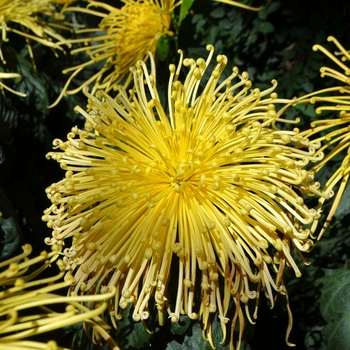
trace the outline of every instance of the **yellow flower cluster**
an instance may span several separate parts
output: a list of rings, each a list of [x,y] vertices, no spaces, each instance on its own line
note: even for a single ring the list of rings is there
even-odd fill
[[[36,15],[43,14],[57,20],[62,20],[65,18],[58,13],[55,4],[70,4],[75,0],[1,0],[0,3],[1,35],[2,42],[8,41],[7,33],[12,32],[24,36],[29,39],[37,41],[46,46],[57,48],[58,46],[52,42],[52,39],[61,40],[64,38],[52,28],[52,24],[46,22]],[[19,30],[11,26],[13,23],[20,25],[23,29]],[[3,60],[2,55],[1,58]]]
[[[34,61],[33,53],[30,42],[32,40],[46,46],[56,49],[63,49],[56,42],[65,39],[58,33],[56,29],[71,29],[58,23],[64,21],[64,16],[57,11],[56,5],[67,5],[76,0],[0,0],[0,27],[1,35],[0,44],[8,42],[8,33],[11,32],[24,37],[27,41],[29,53],[33,63],[34,69],[36,69]],[[19,73],[0,72],[0,87],[3,91],[3,88],[13,93],[23,97],[25,95],[8,87],[2,80],[10,78],[20,78]],[[0,59],[3,65],[7,64],[3,54],[2,49],[0,45]],[[48,22],[43,19],[43,15],[54,20],[54,22]]]
[[[57,246],[53,246],[52,252],[48,253],[44,251],[38,256],[34,258],[27,258],[33,249],[28,243],[23,247],[23,253],[10,259],[0,263],[0,350],[14,349],[19,350],[65,350],[54,341],[50,341],[46,344],[26,339],[26,338],[84,321],[91,325],[94,329],[98,340],[100,335],[107,339],[111,345],[115,344],[109,337],[107,333],[108,327],[100,317],[107,306],[106,301],[115,294],[115,287],[107,294],[84,297],[78,296],[62,296],[52,292],[71,286],[74,281],[73,276],[65,273],[64,263],[61,259],[56,262],[60,272],[55,276],[40,279],[36,278],[50,265],[50,261],[56,258],[58,253]],[[99,305],[91,310],[82,304],[89,301]],[[50,309],[51,305],[65,307],[65,311],[59,312]],[[29,273],[26,272],[38,263],[43,263],[39,268]],[[65,281],[60,282],[63,276]]]
[[[88,62],[64,70],[63,73],[73,72],[66,84],[57,100],[52,106],[56,105],[64,94],[74,94],[94,82],[93,93],[98,89],[104,89],[108,91],[112,88],[114,84],[118,83],[128,74],[130,66],[139,60],[143,60],[149,51],[155,53],[157,47],[157,43],[160,37],[165,34],[172,35],[169,31],[171,19],[171,13],[176,5],[174,0],[168,1],[160,1],[148,0],[144,1],[136,0],[126,0],[124,6],[120,9],[104,3],[95,1],[89,1],[87,8],[72,7],[65,10],[70,11],[82,12],[94,15],[102,18],[98,28],[89,28],[76,31],[77,34],[102,33],[96,36],[91,36],[79,39],[72,39],[62,42],[66,44],[84,43],[83,47],[72,50],[71,53],[76,54],[80,52],[85,52],[91,58]],[[103,67],[94,75],[85,82],[79,88],[72,90],[67,90],[70,83],[75,76],[88,66],[97,64],[103,61]],[[105,13],[95,11],[90,8],[97,7],[101,10],[108,11]]]
[[[116,87],[117,94],[114,99],[101,90],[95,96],[85,91],[88,98],[87,111],[77,106],[76,111],[85,117],[85,130],[74,127],[68,135],[68,141],[55,140],[53,145],[61,151],[48,153],[47,157],[55,159],[66,172],[65,179],[48,187],[46,192],[53,205],[44,212],[43,219],[54,232],[46,243],[62,245],[67,238],[73,238],[72,246],[64,249],[66,268],[72,272],[77,283],[70,289],[76,293],[90,291],[98,293],[117,287],[115,299],[109,310],[114,323],[130,302],[134,305],[132,318],[136,321],[147,319],[152,311],[149,307],[150,299],[154,299],[161,325],[166,313],[176,323],[182,313],[193,319],[201,318],[204,336],[213,346],[210,314],[218,312],[225,340],[228,319],[240,321],[242,334],[244,324],[242,308],[253,323],[248,306],[249,299],[257,300],[253,318],[257,317],[260,287],[274,305],[274,291],[286,294],[282,276],[287,264],[293,269],[298,278],[301,274],[292,256],[293,248],[301,255],[313,246],[310,227],[319,218],[320,212],[304,204],[305,193],[323,195],[317,183],[311,183],[306,166],[323,158],[317,152],[320,142],[311,142],[300,134],[298,129],[281,131],[274,125],[287,122],[280,117],[293,100],[280,100],[275,92],[276,81],[265,91],[254,89],[247,73],[234,68],[230,76],[222,81],[221,76],[228,60],[223,54],[216,57],[216,66],[209,74],[208,81],[204,78],[215,49],[210,45],[208,59],[183,58],[181,50],[179,66],[170,65],[167,101],[161,101],[157,89],[156,71],[152,55],[150,73],[143,61],[138,61],[132,71],[134,88],[128,92],[121,86]],[[169,302],[169,284],[177,278],[174,303]],[[233,318],[227,314],[231,299],[236,305],[236,314]],[[185,77],[179,78],[183,67],[189,70]],[[283,108],[276,110],[277,104],[283,104]]]
[[[323,143],[322,147],[316,151],[318,155],[325,153],[325,158],[310,170],[316,175],[321,170],[337,155],[346,154],[344,157],[340,167],[335,171],[327,181],[324,187],[324,192],[330,194],[336,191],[336,195],[325,222],[318,236],[318,241],[329,226],[339,204],[349,179],[350,167],[350,72],[350,68],[342,62],[350,61],[350,54],[334,37],[330,36],[327,41],[334,43],[339,51],[334,54],[334,55],[321,45],[314,45],[314,51],[320,50],[332,60],[343,72],[340,72],[332,68],[324,67],[320,69],[322,77],[330,77],[347,84],[343,86],[337,86],[321,90],[302,97],[297,100],[297,103],[322,103],[322,105],[315,110],[319,115],[323,111],[332,111],[339,112],[339,117],[335,119],[320,119],[311,123],[311,128],[302,132],[305,137],[312,138],[314,142],[318,142]],[[320,198],[320,208],[324,202],[324,198]],[[331,96],[334,92],[342,94],[337,96]],[[341,60],[336,57],[341,55]],[[331,105],[324,104],[331,103]]]
[[[174,36],[170,30],[171,18],[174,9],[181,4],[182,0],[123,0],[124,5],[120,9],[99,1],[89,0],[86,8],[74,7],[69,7],[64,11],[81,12],[102,18],[98,28],[77,29],[76,34],[102,33],[97,35],[74,39],[64,40],[62,44],[72,45],[83,42],[84,46],[72,50],[70,54],[86,53],[90,60],[82,64],[65,69],[63,74],[72,73],[58,98],[50,107],[56,106],[64,95],[74,94],[93,83],[92,94],[101,89],[108,92],[123,80],[124,86],[128,86],[132,79],[128,69],[138,61],[147,59],[149,51],[155,55],[159,39],[164,35]],[[87,67],[98,64],[103,63],[102,68],[77,88],[72,90],[67,90],[74,78]],[[214,0],[256,11],[261,10],[247,6],[235,1],[227,0]],[[99,12],[104,10],[107,12]]]
[[[217,314],[221,325],[223,342],[229,338],[233,348],[235,325],[239,323],[238,350],[241,343],[245,319],[252,323],[257,318],[261,290],[274,307],[276,294],[285,295],[289,318],[286,343],[293,323],[283,276],[286,269],[292,269],[296,277],[302,276],[293,251],[308,265],[302,254],[310,251],[328,228],[348,183],[350,170],[350,68],[343,62],[350,61],[350,55],[334,37],[328,37],[340,51],[333,54],[320,45],[313,46],[328,56],[343,72],[327,67],[321,68],[321,75],[337,79],[346,85],[321,90],[292,100],[278,98],[275,79],[266,90],[254,88],[247,72],[240,72],[235,66],[229,74],[223,74],[228,62],[225,55],[214,56],[214,46],[208,45],[208,58],[185,58],[181,49],[178,65],[170,64],[166,96],[159,91],[155,56],[160,38],[165,35],[174,36],[171,27],[175,9],[182,4],[182,0],[123,0],[121,9],[96,0],[87,0],[85,7],[70,6],[75,0],[0,0],[0,16],[1,44],[8,42],[10,32],[25,37],[32,60],[31,40],[60,51],[64,44],[72,48],[71,55],[85,55],[87,62],[65,69],[62,73],[70,75],[54,106],[65,96],[83,91],[88,100],[86,108],[76,107],[75,111],[85,119],[84,128],[73,127],[66,140],[54,140],[55,150],[46,156],[56,160],[65,172],[65,178],[45,189],[51,204],[42,217],[53,234],[45,240],[53,251],[29,260],[31,247],[25,244],[22,254],[0,264],[0,348],[62,350],[53,340],[45,345],[25,338],[82,321],[93,327],[93,340],[99,343],[102,337],[115,349],[119,349],[110,336],[102,315],[108,312],[115,328],[124,310],[131,304],[133,321],[146,321],[154,311],[161,326],[167,318],[176,323],[182,314],[201,322],[203,337],[215,348],[212,336],[212,315]],[[299,121],[284,120],[283,116],[288,108],[307,103],[322,104],[315,112],[339,111],[339,118],[314,120],[309,129],[302,131],[292,126]],[[65,39],[58,30],[71,28],[62,22],[67,12],[94,16],[100,19],[98,28],[81,28],[75,31],[76,38]],[[320,172],[334,157],[346,153],[342,164],[327,180],[324,186],[317,182]],[[4,83],[4,79],[20,79],[20,74],[0,71],[0,88],[24,97]],[[102,67],[75,88],[69,88],[79,74],[93,66]],[[319,233],[318,228],[324,203],[334,195],[333,204]],[[56,260],[59,271],[56,276],[40,279],[36,277]],[[213,0],[251,10],[259,10],[231,0]],[[310,196],[318,197],[317,208],[310,207],[304,201]],[[63,312],[53,311],[48,305],[67,306]],[[28,275],[27,270],[41,261],[43,266]],[[53,292],[66,287],[69,295],[64,297]],[[0,59],[4,67],[6,62],[0,45]],[[228,322],[231,321],[231,333],[227,338]],[[252,310],[249,306],[252,300],[255,306]]]

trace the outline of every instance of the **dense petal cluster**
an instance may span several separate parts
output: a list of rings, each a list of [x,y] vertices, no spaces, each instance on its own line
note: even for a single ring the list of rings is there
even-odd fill
[[[304,191],[318,193],[317,185],[311,184],[305,167],[309,161],[321,160],[322,154],[315,155],[319,142],[311,143],[296,130],[282,131],[274,127],[276,122],[286,122],[280,116],[292,101],[279,99],[275,92],[276,80],[268,90],[253,89],[247,73],[234,68],[227,79],[220,79],[228,59],[222,55],[217,56],[215,69],[207,71],[215,49],[209,45],[208,59],[183,59],[182,53],[177,67],[170,65],[167,101],[161,101],[157,90],[155,66],[152,58],[150,73],[142,60],[132,69],[134,88],[128,92],[120,85],[114,99],[101,90],[94,96],[84,91],[88,97],[87,111],[77,106],[75,110],[86,118],[85,129],[72,128],[67,141],[55,140],[54,144],[60,151],[48,153],[47,157],[55,159],[66,172],[65,178],[47,188],[47,194],[52,203],[42,218],[54,232],[46,243],[61,245],[72,237],[72,246],[63,249],[66,266],[74,275],[76,283],[72,290],[76,293],[88,291],[97,293],[117,287],[115,303],[110,305],[110,315],[117,320],[129,303],[134,303],[133,320],[147,319],[150,313],[149,300],[154,299],[162,325],[165,310],[173,322],[178,322],[181,313],[193,319],[202,318],[204,336],[212,343],[209,314],[218,312],[225,339],[229,305],[232,298],[236,305],[236,316],[230,319],[242,323],[244,307],[249,321],[248,300],[259,298],[260,287],[274,305],[274,291],[284,294],[283,271],[288,264],[299,278],[300,272],[291,254],[293,247],[300,253],[307,251],[313,246],[308,228],[319,216],[319,212],[304,205]],[[174,301],[169,303],[169,285],[177,280]],[[186,68],[189,72],[181,79],[181,71]],[[283,103],[284,107],[276,112],[277,103]],[[172,275],[174,267],[178,272]]]
[[[47,332],[80,322],[87,322],[93,326],[98,339],[100,334],[112,344],[115,344],[107,335],[108,326],[103,321],[100,316],[107,307],[107,302],[102,302],[114,296],[115,288],[105,295],[98,295],[86,297],[71,296],[67,297],[52,292],[71,286],[74,280],[71,274],[65,274],[64,264],[61,260],[56,261],[60,271],[57,275],[46,278],[37,278],[50,264],[50,260],[55,259],[57,252],[56,245],[51,253],[43,252],[35,258],[27,258],[33,249],[28,243],[23,247],[23,253],[10,259],[0,263],[0,350],[6,350],[10,349],[23,350],[37,349],[54,350],[64,349],[56,345],[56,341],[50,341],[46,344],[26,339],[31,336]],[[98,306],[91,310],[82,305],[82,301],[99,302]],[[65,307],[65,311],[58,312],[51,309],[51,305]],[[43,263],[40,267],[30,273],[26,272],[38,263]],[[59,280],[65,275],[64,282]]]
[[[1,39],[4,43],[8,41],[7,32],[13,32],[40,43],[46,46],[56,48],[60,47],[52,40],[62,40],[64,39],[55,29],[60,25],[47,22],[40,15],[44,15],[57,21],[63,20],[64,18],[57,10],[56,5],[67,5],[76,0],[0,0],[0,7]],[[21,26],[22,30],[13,27],[11,24],[17,24]],[[4,59],[0,50],[1,60]]]
[[[322,67],[320,70],[322,77],[330,77],[340,81],[347,85],[336,86],[311,93],[298,99],[296,103],[323,103],[316,109],[316,113],[320,114],[324,111],[332,111],[339,112],[339,117],[334,119],[319,119],[311,123],[311,128],[302,132],[303,136],[313,139],[314,141],[322,143],[322,147],[317,150],[317,153],[325,153],[324,159],[316,164],[311,170],[315,175],[328,164],[335,157],[339,155],[343,155],[343,159],[340,166],[331,176],[327,181],[324,187],[324,192],[330,194],[336,190],[336,195],[326,220],[319,234],[318,240],[320,239],[332,220],[343,194],[349,179],[350,169],[350,68],[342,62],[350,61],[350,54],[334,37],[330,36],[327,41],[333,42],[339,51],[333,54],[321,45],[314,45],[314,51],[320,50],[332,60],[341,70],[341,71],[328,67]],[[320,197],[320,206],[322,206],[325,198]],[[331,95],[335,93],[341,93],[341,95]],[[341,56],[340,60],[337,56]]]
[[[93,83],[92,94],[101,88],[107,92],[124,79],[124,86],[128,85],[132,78],[129,74],[129,68],[135,65],[138,60],[146,60],[149,52],[155,55],[159,39],[164,35],[174,35],[170,30],[171,16],[175,8],[181,4],[182,0],[123,0],[124,5],[120,9],[99,1],[89,0],[86,8],[70,7],[65,11],[82,12],[102,18],[98,28],[89,28],[77,30],[75,34],[83,34],[84,38],[65,40],[63,44],[76,44],[81,43],[85,45],[71,50],[72,55],[84,52],[89,56],[90,60],[84,63],[64,70],[63,74],[72,73],[58,98],[51,106],[55,106],[64,95],[74,94]],[[72,80],[87,67],[98,64],[103,63],[102,68],[77,88],[72,90],[67,90]],[[235,6],[239,6],[249,10],[261,10],[230,0],[219,0],[223,2]]]
[[[173,35],[169,30],[171,21],[171,13],[176,5],[175,0],[141,0],[124,0],[124,6],[119,9],[99,1],[89,1],[86,8],[72,7],[67,8],[66,11],[84,12],[102,18],[98,28],[89,28],[77,30],[75,34],[88,34],[83,38],[63,41],[68,44],[85,43],[82,47],[71,50],[72,55],[83,51],[89,56],[90,60],[82,64],[64,70],[63,73],[72,73],[56,102],[51,105],[55,106],[65,94],[73,94],[93,83],[93,93],[98,89],[110,90],[118,83],[128,75],[130,66],[135,65],[136,61],[146,59],[148,52],[156,53],[158,39],[164,34]],[[67,90],[70,83],[74,77],[87,67],[100,63],[104,63],[102,68],[75,90]],[[96,35],[90,33],[101,33]]]

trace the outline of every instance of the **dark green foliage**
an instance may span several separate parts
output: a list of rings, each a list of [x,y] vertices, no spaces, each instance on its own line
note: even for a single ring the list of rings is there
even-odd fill
[[[167,35],[163,35],[159,40],[157,44],[157,55],[160,60],[160,61],[164,61],[167,57],[169,53],[170,44],[169,43],[169,38]]]
[[[340,201],[339,205],[335,214],[336,218],[340,221],[343,220],[349,222],[348,220],[349,218],[348,216],[350,212],[350,199],[349,201],[350,195],[350,184],[348,183],[346,188]],[[350,226],[350,225],[348,225],[348,229]]]
[[[322,333],[326,339],[327,349],[332,349],[345,350],[349,349],[350,339],[350,270],[342,269],[336,270],[324,270],[324,277],[317,280],[316,285],[321,286],[320,309],[321,313],[327,324],[322,330]]]
[[[8,218],[0,218],[0,225],[2,233],[1,249],[0,256],[0,260],[6,260],[17,254],[15,253],[20,250],[21,244],[24,244],[24,240],[20,231],[17,223],[14,217],[10,217]]]
[[[189,11],[194,1],[195,0],[183,0],[182,4],[181,4],[178,18],[176,23],[178,27],[180,27],[182,22],[188,14]]]

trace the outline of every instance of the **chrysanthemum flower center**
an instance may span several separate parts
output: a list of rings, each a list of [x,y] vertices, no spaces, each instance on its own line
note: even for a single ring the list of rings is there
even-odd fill
[[[151,42],[153,46],[148,48],[153,52],[156,44],[159,37],[167,32],[170,24],[169,19],[169,15],[163,11],[152,1],[147,1],[140,3],[135,3],[134,1],[131,3],[127,3],[119,10],[116,13],[112,12],[102,21],[100,27],[108,33],[109,40],[113,39],[113,45],[115,54],[119,55],[125,52],[134,52],[136,56],[139,50],[143,50],[144,44],[148,47]],[[116,64],[120,61],[120,57],[118,55],[117,59],[113,58]]]
[[[135,65],[138,60],[146,60],[148,51],[155,54],[158,41],[162,35],[174,35],[169,29],[171,22],[171,13],[173,9],[174,2],[149,0],[142,1],[128,0],[124,0],[125,5],[120,9],[98,1],[90,1],[87,9],[72,8],[72,11],[80,11],[88,13],[95,14],[95,8],[99,9],[98,15],[103,18],[95,30],[99,35],[69,40],[64,43],[71,44],[80,43],[84,46],[73,49],[70,53],[75,54],[81,52],[85,52],[91,59],[83,64],[65,69],[63,73],[73,72],[71,78],[73,77],[86,67],[94,65],[99,62],[103,63],[101,70],[90,79],[74,90],[67,90],[70,83],[70,79],[68,80],[59,97],[51,106],[56,105],[65,93],[75,93],[94,82],[93,93],[100,89],[108,92],[117,84],[125,78],[124,83],[127,86],[132,79],[129,73],[129,68]],[[85,35],[93,30],[89,29],[87,32],[83,29],[77,31],[77,34]],[[70,11],[69,7],[64,11]],[[107,10],[107,14],[102,12]]]

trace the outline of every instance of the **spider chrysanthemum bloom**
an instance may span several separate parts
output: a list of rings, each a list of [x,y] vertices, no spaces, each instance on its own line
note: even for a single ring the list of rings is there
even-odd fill
[[[55,341],[50,341],[46,344],[28,339],[32,336],[58,329],[81,322],[87,322],[95,329],[95,339],[98,333],[107,339],[109,343],[115,345],[113,341],[108,337],[107,332],[108,327],[100,317],[107,306],[106,300],[114,295],[115,288],[104,295],[87,296],[62,296],[53,292],[70,286],[74,280],[72,276],[65,273],[64,263],[60,260],[56,261],[60,272],[53,276],[40,279],[36,278],[50,265],[50,259],[57,255],[56,246],[51,253],[43,252],[35,258],[27,258],[32,249],[30,245],[26,243],[23,247],[23,253],[19,255],[0,263],[0,350],[7,350],[11,349],[22,350],[38,349],[45,350],[69,350],[58,346]],[[96,309],[90,310],[81,304],[83,302],[96,302],[100,302]],[[39,263],[43,265],[28,274],[28,269]],[[61,312],[56,311],[58,306],[61,306]],[[64,275],[64,281],[60,281]],[[51,309],[52,305],[56,310]],[[100,299],[94,301],[96,297]]]
[[[70,73],[71,75],[58,98],[51,106],[55,106],[64,95],[74,94],[93,83],[92,94],[101,88],[107,92],[124,79],[126,87],[132,78],[129,74],[129,67],[135,65],[138,60],[147,60],[147,52],[156,53],[158,41],[164,35],[174,35],[170,29],[171,21],[171,16],[175,8],[181,4],[182,0],[121,0],[124,4],[120,9],[98,1],[89,0],[86,8],[70,7],[65,11],[81,12],[102,18],[98,28],[88,28],[75,31],[79,35],[86,35],[82,38],[65,40],[62,44],[74,44],[81,43],[85,46],[71,50],[72,54],[84,52],[89,56],[90,60],[84,63],[64,70],[64,74]],[[87,67],[99,64],[103,64],[101,69],[76,89],[68,90],[72,80]],[[254,8],[229,0],[219,0],[225,3],[251,10],[261,10],[258,8]]]
[[[333,42],[339,51],[333,54],[321,45],[314,45],[313,50],[315,51],[320,50],[332,60],[339,67],[341,71],[328,67],[322,67],[320,70],[322,77],[330,77],[345,83],[346,85],[333,87],[314,92],[298,99],[297,103],[308,103],[317,104],[321,103],[322,105],[316,108],[316,113],[320,114],[324,111],[330,111],[339,112],[339,117],[332,119],[320,119],[312,122],[310,130],[305,130],[301,134],[306,137],[313,139],[313,141],[322,143],[322,147],[317,150],[317,153],[325,153],[324,159],[312,167],[312,171],[316,174],[328,164],[335,156],[342,155],[344,156],[340,166],[327,181],[324,187],[324,193],[332,194],[336,188],[336,194],[332,206],[329,211],[327,218],[319,234],[318,240],[320,239],[329,225],[334,215],[339,204],[349,179],[350,169],[350,68],[343,62],[350,61],[350,54],[334,37],[330,36],[327,41]],[[320,197],[320,205],[322,205],[325,199]],[[341,93],[341,95],[332,95],[334,92]],[[337,58],[341,55],[341,59]]]
[[[155,53],[159,38],[165,34],[172,35],[169,30],[171,21],[171,13],[178,4],[173,0],[140,0],[124,0],[124,6],[119,9],[99,1],[89,1],[86,8],[72,7],[67,8],[66,11],[77,11],[101,17],[99,28],[90,28],[77,30],[76,34],[90,35],[79,39],[71,39],[63,42],[70,44],[83,43],[84,46],[71,51],[72,55],[83,51],[89,56],[90,60],[82,64],[64,70],[63,74],[72,73],[57,100],[51,106],[56,105],[64,95],[73,94],[93,83],[93,93],[98,89],[111,90],[115,83],[119,83],[129,72],[129,67],[133,65],[139,60],[145,60],[148,51]],[[74,90],[68,90],[71,81],[82,71],[87,67],[102,62],[102,68],[94,75]],[[93,33],[100,33],[97,35],[91,35]]]
[[[42,15],[55,21],[60,21],[65,20],[63,16],[57,9],[56,5],[67,5],[76,0],[0,0],[0,12],[1,34],[1,41],[6,42],[9,40],[7,34],[9,31],[25,37],[30,40],[33,40],[47,46],[55,48],[59,47],[54,41],[62,40],[64,39],[56,30],[56,28],[68,29],[64,26],[61,26],[57,23],[45,21]],[[13,25],[14,24],[20,25],[18,28]],[[2,54],[0,50],[1,60],[3,60]]]
[[[48,244],[59,244],[71,237],[72,245],[63,250],[67,267],[75,276],[74,292],[95,292],[117,286],[116,304],[109,304],[113,322],[130,302],[134,304],[133,317],[135,321],[149,318],[149,299],[154,298],[162,325],[165,309],[172,322],[178,322],[181,313],[193,319],[202,318],[203,334],[212,344],[210,314],[218,312],[225,339],[228,307],[232,297],[236,305],[235,323],[238,317],[242,327],[244,307],[251,322],[247,300],[258,298],[261,286],[274,305],[273,290],[284,293],[283,271],[287,263],[299,277],[301,273],[291,255],[292,246],[300,252],[309,250],[312,245],[307,227],[320,214],[304,205],[302,188],[314,189],[308,183],[308,172],[303,169],[310,159],[316,162],[314,145],[298,135],[298,131],[280,131],[273,128],[283,110],[276,112],[275,103],[290,103],[279,99],[274,91],[278,82],[272,81],[272,87],[264,91],[253,89],[247,73],[234,68],[230,76],[223,81],[219,78],[227,63],[227,58],[219,54],[216,66],[207,82],[203,77],[215,50],[209,45],[209,59],[183,59],[182,52],[178,67],[170,65],[167,103],[169,110],[167,114],[158,95],[154,62],[150,73],[142,60],[132,69],[134,88],[127,93],[120,85],[115,100],[102,91],[95,96],[88,94],[88,109],[76,108],[86,119],[84,131],[75,126],[68,135],[68,142],[57,140],[53,144],[62,151],[49,153],[47,157],[55,159],[66,172],[65,179],[46,188],[52,204],[44,213],[43,219],[53,231],[52,237],[46,240]],[[170,280],[177,281],[174,303],[168,302]],[[170,277],[172,263],[177,265],[178,273]],[[184,79],[178,78],[183,67],[189,70]],[[201,300],[196,298],[200,290]]]

